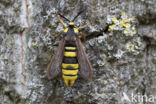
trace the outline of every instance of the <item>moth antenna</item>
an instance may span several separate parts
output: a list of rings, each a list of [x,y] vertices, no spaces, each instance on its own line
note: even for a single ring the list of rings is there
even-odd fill
[[[69,21],[69,22],[71,21],[59,13],[56,13],[59,15],[67,21]]]
[[[84,12],[84,10],[81,10],[73,19],[72,21],[76,21],[75,20],[80,14]]]

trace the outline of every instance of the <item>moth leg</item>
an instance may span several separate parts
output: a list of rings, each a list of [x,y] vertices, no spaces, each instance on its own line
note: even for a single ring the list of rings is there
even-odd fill
[[[89,26],[87,25],[82,25],[84,26],[80,26],[78,29],[78,31],[79,31]]]
[[[65,30],[61,30],[59,33],[54,36],[51,35],[52,38],[56,38],[60,36],[64,31]]]
[[[86,37],[84,33],[83,32],[79,32],[79,33],[82,37],[84,41],[85,43],[86,41]]]
[[[64,26],[62,27],[66,28],[66,25],[65,24],[58,14],[57,15],[57,16],[59,20],[59,22]]]
[[[59,37],[64,31],[65,30],[61,30],[55,37]]]

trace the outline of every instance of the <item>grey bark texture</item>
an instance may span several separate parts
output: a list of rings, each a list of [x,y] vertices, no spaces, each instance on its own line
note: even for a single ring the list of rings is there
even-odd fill
[[[152,99],[151,96],[156,97],[156,0],[0,0],[0,100],[1,104],[150,104],[155,104],[156,99]],[[54,52],[57,47],[60,38],[53,38],[57,33],[63,29],[62,25],[59,23],[55,13],[59,12],[71,20],[80,10],[85,10],[75,21],[76,26],[80,26],[88,23],[89,25],[86,29],[82,30],[86,35],[87,41],[84,45],[87,54],[93,68],[93,78],[91,81],[87,81],[79,77],[73,87],[67,88],[60,76],[52,80],[48,80],[46,73],[46,69]],[[137,99],[132,100],[132,94],[139,96],[144,96],[142,100]],[[122,24],[118,21],[126,20],[127,17],[128,23],[123,26],[119,26]],[[131,32],[129,25],[134,27]],[[130,20],[131,16],[135,19]],[[132,35],[128,35],[129,32]],[[136,28],[136,33],[134,32]],[[147,100],[147,98],[151,98]]]

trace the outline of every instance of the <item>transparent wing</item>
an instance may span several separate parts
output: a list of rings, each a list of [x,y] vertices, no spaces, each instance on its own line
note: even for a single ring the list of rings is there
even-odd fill
[[[47,75],[49,79],[52,79],[58,75],[61,71],[61,65],[63,57],[64,47],[65,43],[65,39],[63,38],[59,43],[59,45],[56,51],[55,52],[55,53],[51,60],[49,65],[48,66],[47,71]]]
[[[77,38],[76,41],[77,50],[78,56],[78,60],[80,67],[79,71],[80,69],[80,74],[83,78],[88,80],[92,79],[92,75],[93,73],[91,65],[85,52],[83,48],[83,46],[79,38]]]

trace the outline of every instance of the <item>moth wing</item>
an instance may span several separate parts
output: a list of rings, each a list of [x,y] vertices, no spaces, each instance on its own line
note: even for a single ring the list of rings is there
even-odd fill
[[[65,39],[63,38],[59,43],[59,45],[56,51],[55,52],[53,57],[52,57],[47,69],[47,73],[48,79],[52,79],[58,75],[61,71],[61,65],[63,57],[64,47],[65,43]]]
[[[76,39],[76,44],[78,56],[76,57],[78,57],[78,61],[80,66],[79,71],[80,69],[80,74],[84,79],[91,80],[92,79],[92,75],[93,73],[91,65],[85,52],[82,44],[79,38]]]

